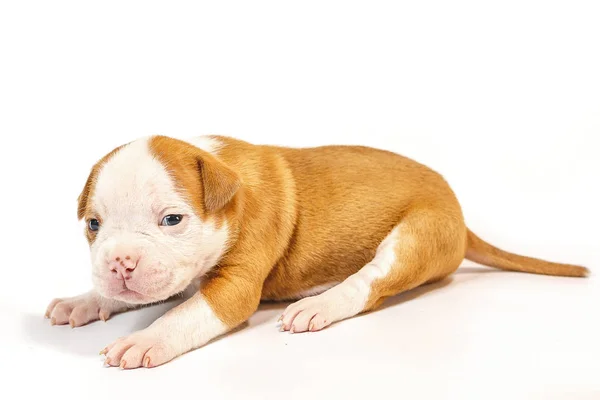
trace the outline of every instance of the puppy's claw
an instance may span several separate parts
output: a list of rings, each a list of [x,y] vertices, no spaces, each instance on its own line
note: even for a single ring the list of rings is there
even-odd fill
[[[72,327],[70,328],[74,328],[75,326],[75,321],[73,319],[69,319],[69,325]]]
[[[145,368],[149,368],[150,366],[150,358],[146,356],[144,359],[144,360],[143,364]]]
[[[56,319],[53,317],[52,317],[50,322],[51,326],[57,325],[56,324]]]
[[[126,361],[124,360],[122,360],[120,364],[119,368],[122,370],[126,368]]]

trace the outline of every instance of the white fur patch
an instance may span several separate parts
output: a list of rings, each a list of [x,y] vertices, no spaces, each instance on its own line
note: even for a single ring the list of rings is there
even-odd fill
[[[178,355],[188,351],[199,347],[205,344],[212,339],[230,330],[215,314],[213,310],[200,293],[196,293],[194,296],[155,321],[147,330],[151,332],[155,332],[161,337],[168,338],[168,345],[174,349]]]
[[[387,276],[394,265],[396,260],[396,256],[395,249],[398,243],[399,226],[397,226],[382,242],[378,247],[376,254],[373,260],[366,265],[355,274],[349,277],[344,283],[350,285],[354,285],[360,295],[356,300],[357,304],[359,297],[362,302],[361,307],[361,311],[364,307],[369,297],[371,289],[371,285],[375,280],[383,278]]]
[[[223,144],[217,138],[210,136],[200,136],[192,138],[185,140],[185,141],[209,153],[216,155]]]

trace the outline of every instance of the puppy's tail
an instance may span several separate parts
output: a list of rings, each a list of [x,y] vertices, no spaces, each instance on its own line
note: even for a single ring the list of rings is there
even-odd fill
[[[484,241],[468,229],[466,259],[476,262],[480,264],[506,270],[557,276],[581,277],[585,277],[589,275],[589,270],[585,267],[574,265],[556,263],[510,253],[500,249]]]

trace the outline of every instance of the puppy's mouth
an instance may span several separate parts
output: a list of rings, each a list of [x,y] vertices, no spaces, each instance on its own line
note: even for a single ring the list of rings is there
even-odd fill
[[[113,295],[112,297],[129,303],[136,304],[148,304],[163,300],[163,298],[158,296],[162,294],[159,292],[151,291],[148,294],[147,288],[143,287],[138,288],[136,283],[132,283],[127,281],[123,281],[121,288],[115,288],[116,295]]]
[[[139,291],[132,288],[125,281],[121,281],[119,285],[115,285],[115,282],[111,282],[111,283],[108,287],[109,292],[107,296],[114,299],[136,304],[143,303],[151,303],[154,299],[150,296],[143,294]]]
[[[125,298],[133,300],[142,301],[146,301],[150,299],[146,296],[136,291],[129,289],[125,287],[125,289],[118,293],[118,297]]]
[[[113,276],[108,276],[99,273],[94,276],[96,284],[100,291],[105,297],[133,304],[148,304],[160,301],[165,299],[165,295],[171,285],[170,280],[162,277],[160,274],[146,274],[135,276],[131,279],[124,279],[126,280],[117,279]]]

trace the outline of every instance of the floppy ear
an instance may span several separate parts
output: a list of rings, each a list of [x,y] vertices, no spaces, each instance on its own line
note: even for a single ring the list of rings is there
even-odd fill
[[[95,167],[90,173],[87,179],[84,187],[77,200],[78,204],[77,209],[77,217],[79,221],[84,217],[93,180],[93,176],[95,175]]]
[[[204,206],[207,212],[211,212],[219,210],[228,204],[241,186],[241,181],[238,175],[231,169],[219,160],[209,154],[205,154],[198,158],[198,165],[203,185],[204,201]]]
[[[153,136],[149,142],[150,152],[160,160],[182,189],[186,190],[191,202],[206,212],[213,212],[221,209],[230,202],[240,187],[242,183],[238,174],[216,157],[202,149],[181,140],[164,136]]]

